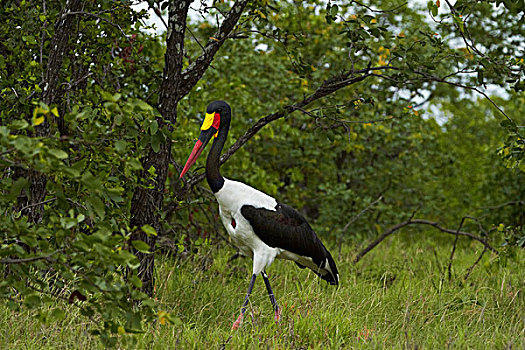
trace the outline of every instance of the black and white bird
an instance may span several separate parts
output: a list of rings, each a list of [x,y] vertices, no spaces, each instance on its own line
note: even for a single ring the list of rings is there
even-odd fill
[[[206,114],[199,137],[180,175],[180,179],[196,161],[210,140],[215,138],[206,163],[206,179],[219,204],[220,217],[229,235],[241,254],[253,258],[253,273],[241,312],[232,328],[237,329],[242,321],[257,274],[262,274],[275,314],[275,320],[280,321],[280,309],[276,301],[265,270],[277,258],[292,260],[301,268],[308,267],[322,279],[333,285],[338,285],[339,277],[336,265],[331,255],[302,215],[292,207],[281,203],[272,197],[243,183],[224,178],[219,172],[219,158],[229,131],[231,116],[231,107],[225,101],[214,101],[208,105]]]

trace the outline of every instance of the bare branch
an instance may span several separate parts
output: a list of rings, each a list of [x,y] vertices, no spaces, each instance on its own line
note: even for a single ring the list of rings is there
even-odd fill
[[[457,233],[459,232],[463,225],[467,217],[463,217],[457,230],[456,231],[455,239],[453,245],[451,252],[450,259],[449,257],[448,272],[448,277],[449,281],[451,280],[452,276],[452,263],[454,256],[459,236]]]
[[[454,86],[464,89],[474,91],[481,95],[487,100],[505,117],[510,121],[513,119],[509,117],[486,93],[475,87],[470,86],[463,84],[455,82],[449,81],[444,78],[429,74],[425,72],[417,71],[413,72],[417,74],[423,76],[426,81],[434,81],[439,83],[443,83]],[[401,82],[386,75],[378,74],[372,74],[373,76],[389,80],[399,84],[399,83],[405,83],[406,85],[407,81]],[[392,70],[397,68],[391,67]],[[447,76],[451,76],[450,74]]]
[[[356,215],[345,225],[341,231],[344,234],[346,231],[350,226],[352,224],[358,219],[367,211],[377,203],[383,199],[383,194],[385,193],[381,193],[378,198],[372,202],[360,212]]]
[[[318,89],[313,93],[302,100],[290,105],[285,106],[280,110],[264,117],[260,119],[245,132],[220,158],[220,165],[224,164],[233,154],[245,144],[266,125],[276,120],[284,117],[292,113],[297,110],[304,111],[304,107],[314,102],[343,88],[364,80],[371,76],[376,76],[370,71],[385,70],[390,69],[397,70],[397,67],[382,66],[378,67],[370,67],[356,71],[350,71],[324,81]],[[187,188],[203,180],[205,176],[204,174],[198,174],[191,177],[186,184]],[[361,74],[356,77],[355,74]]]
[[[362,7],[364,7],[370,11],[376,13],[385,13],[394,12],[399,9],[407,5],[408,3],[409,2],[404,2],[404,3],[391,9],[385,10],[376,10],[368,6],[357,1],[353,0],[352,2]]]
[[[85,11],[70,11],[72,12],[67,12],[62,15],[62,19],[68,16],[79,15],[80,15],[97,18],[99,20],[105,22],[118,29],[121,33],[123,37],[127,39],[127,35],[119,24],[115,23],[104,17],[99,15],[99,14],[87,12]]]
[[[40,256],[36,256],[28,258],[15,259],[11,258],[0,259],[0,263],[3,264],[18,264],[37,261],[40,260],[49,260],[50,257],[56,254],[64,251],[63,249],[59,249],[49,254]]]
[[[506,206],[515,205],[521,205],[525,206],[525,201],[517,200],[519,201],[511,201],[507,202],[494,206],[481,207],[478,209],[489,209],[487,210],[498,209]]]
[[[32,207],[39,206],[53,201],[56,200],[56,197],[41,202],[35,203],[33,203],[29,205],[25,206],[17,211],[21,212]]]
[[[160,10],[158,7],[153,6],[154,13],[156,14],[161,21],[165,27],[167,30],[168,28],[168,26],[164,19]]]
[[[359,262],[362,258],[365,255],[369,252],[390,235],[402,228],[409,225],[419,224],[428,225],[432,226],[441,231],[446,233],[451,234],[458,236],[464,236],[469,237],[480,242],[488,249],[495,253],[500,253],[482,238],[475,235],[471,233],[462,231],[445,228],[439,225],[439,223],[421,219],[413,219],[411,218],[393,226],[387,230],[371,243],[364,249],[357,254],[353,261],[355,263]]]
[[[225,17],[218,29],[212,37],[211,36],[203,49],[203,54],[200,56],[183,71],[182,76],[183,82],[180,86],[180,90],[178,96],[179,100],[186,96],[200,79],[210,64],[217,52],[229,36],[237,23],[245,8],[249,0],[237,0]]]
[[[464,280],[468,279],[468,278],[470,275],[475,266],[480,262],[483,256],[488,249],[486,246],[485,246],[482,252],[475,262],[474,262],[472,266],[470,266],[467,270],[467,272],[464,277]]]

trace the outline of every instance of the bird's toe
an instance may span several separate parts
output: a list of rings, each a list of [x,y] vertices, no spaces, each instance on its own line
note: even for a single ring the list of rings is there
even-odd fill
[[[281,308],[277,308],[275,311],[275,320],[276,322],[280,322],[281,316]]]
[[[235,322],[233,323],[232,330],[237,330],[242,322],[243,316],[244,315],[240,314]]]

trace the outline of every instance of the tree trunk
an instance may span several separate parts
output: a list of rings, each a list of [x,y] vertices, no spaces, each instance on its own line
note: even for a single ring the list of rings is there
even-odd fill
[[[153,226],[158,232],[160,228],[158,219],[159,213],[162,207],[163,196],[171,150],[171,142],[165,142],[161,146],[157,154],[151,149],[147,157],[143,161],[143,176],[149,175],[147,171],[151,167],[155,167],[155,180],[143,185],[151,185],[137,187],[132,198],[131,211],[131,226],[136,228],[131,236],[131,240],[142,240],[150,246],[150,253],[142,253],[132,248],[132,252],[136,255],[140,262],[138,276],[143,283],[142,288],[143,292],[152,297],[154,289],[154,250],[156,242],[156,236],[149,236],[140,228],[147,224]]]
[[[160,228],[158,217],[162,207],[164,191],[171,154],[171,139],[160,145],[159,153],[155,153],[151,147],[148,154],[142,161],[143,168],[141,178],[146,179],[152,166],[155,170],[155,178],[149,182],[137,187],[134,193],[131,206],[131,225],[134,229],[130,239],[143,241],[150,246],[150,253],[143,253],[132,248],[132,252],[136,255],[140,262],[138,276],[142,282],[142,291],[152,297],[154,290],[154,253],[156,241],[156,236],[149,236],[140,228],[147,224],[153,226],[158,232]],[[177,115],[178,91],[182,69],[184,41],[187,13],[191,1],[171,1],[170,6],[167,39],[167,48],[165,56],[165,64],[159,98],[159,111],[162,117],[157,119],[159,126],[159,132],[165,126],[171,131],[176,121]]]
[[[48,105],[53,104],[56,100],[58,92],[58,84],[64,55],[68,49],[68,45],[75,17],[67,14],[71,12],[79,11],[82,6],[82,0],[68,0],[63,11],[55,24],[56,29],[50,47],[45,76],[42,86],[43,91],[42,98],[43,102]],[[19,196],[17,210],[22,210],[22,214],[27,216],[29,222],[36,223],[40,222],[43,217],[43,202],[47,193],[46,189],[47,177],[33,170],[15,169],[14,178],[25,177],[29,183],[29,196],[24,193]],[[51,135],[50,124],[47,118],[44,122],[35,128],[35,135],[38,137],[47,137]]]
[[[163,118],[156,118],[160,128],[166,127],[171,131],[176,121],[177,115],[177,104],[197,83],[211,63],[216,53],[227,39],[237,23],[249,0],[239,0],[234,3],[214,35],[208,41],[201,55],[188,67],[183,72],[184,40],[188,10],[191,0],[171,0],[169,6],[169,17],[167,35],[167,48],[165,56],[165,66],[159,96],[159,111]],[[143,291],[151,296],[153,292],[153,286],[154,250],[156,242],[156,237],[146,235],[140,228],[147,223],[158,230],[159,226],[158,216],[162,208],[163,196],[168,167],[171,155],[171,145],[169,141],[161,147],[158,153],[150,150],[148,156],[142,160],[143,169],[142,178],[147,178],[148,171],[153,165],[156,177],[148,186],[137,187],[133,196],[131,212],[131,225],[135,228],[131,236],[132,240],[140,240],[146,242],[150,247],[150,252],[146,254],[133,250],[134,254],[140,259],[139,275],[143,285]]]

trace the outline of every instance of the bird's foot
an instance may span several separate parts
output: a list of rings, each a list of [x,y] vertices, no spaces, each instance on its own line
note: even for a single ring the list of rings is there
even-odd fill
[[[237,320],[233,323],[232,330],[237,330],[242,322],[243,316],[242,312],[238,317]]]
[[[277,308],[275,311],[275,320],[278,324],[280,322],[281,314],[281,308]]]

